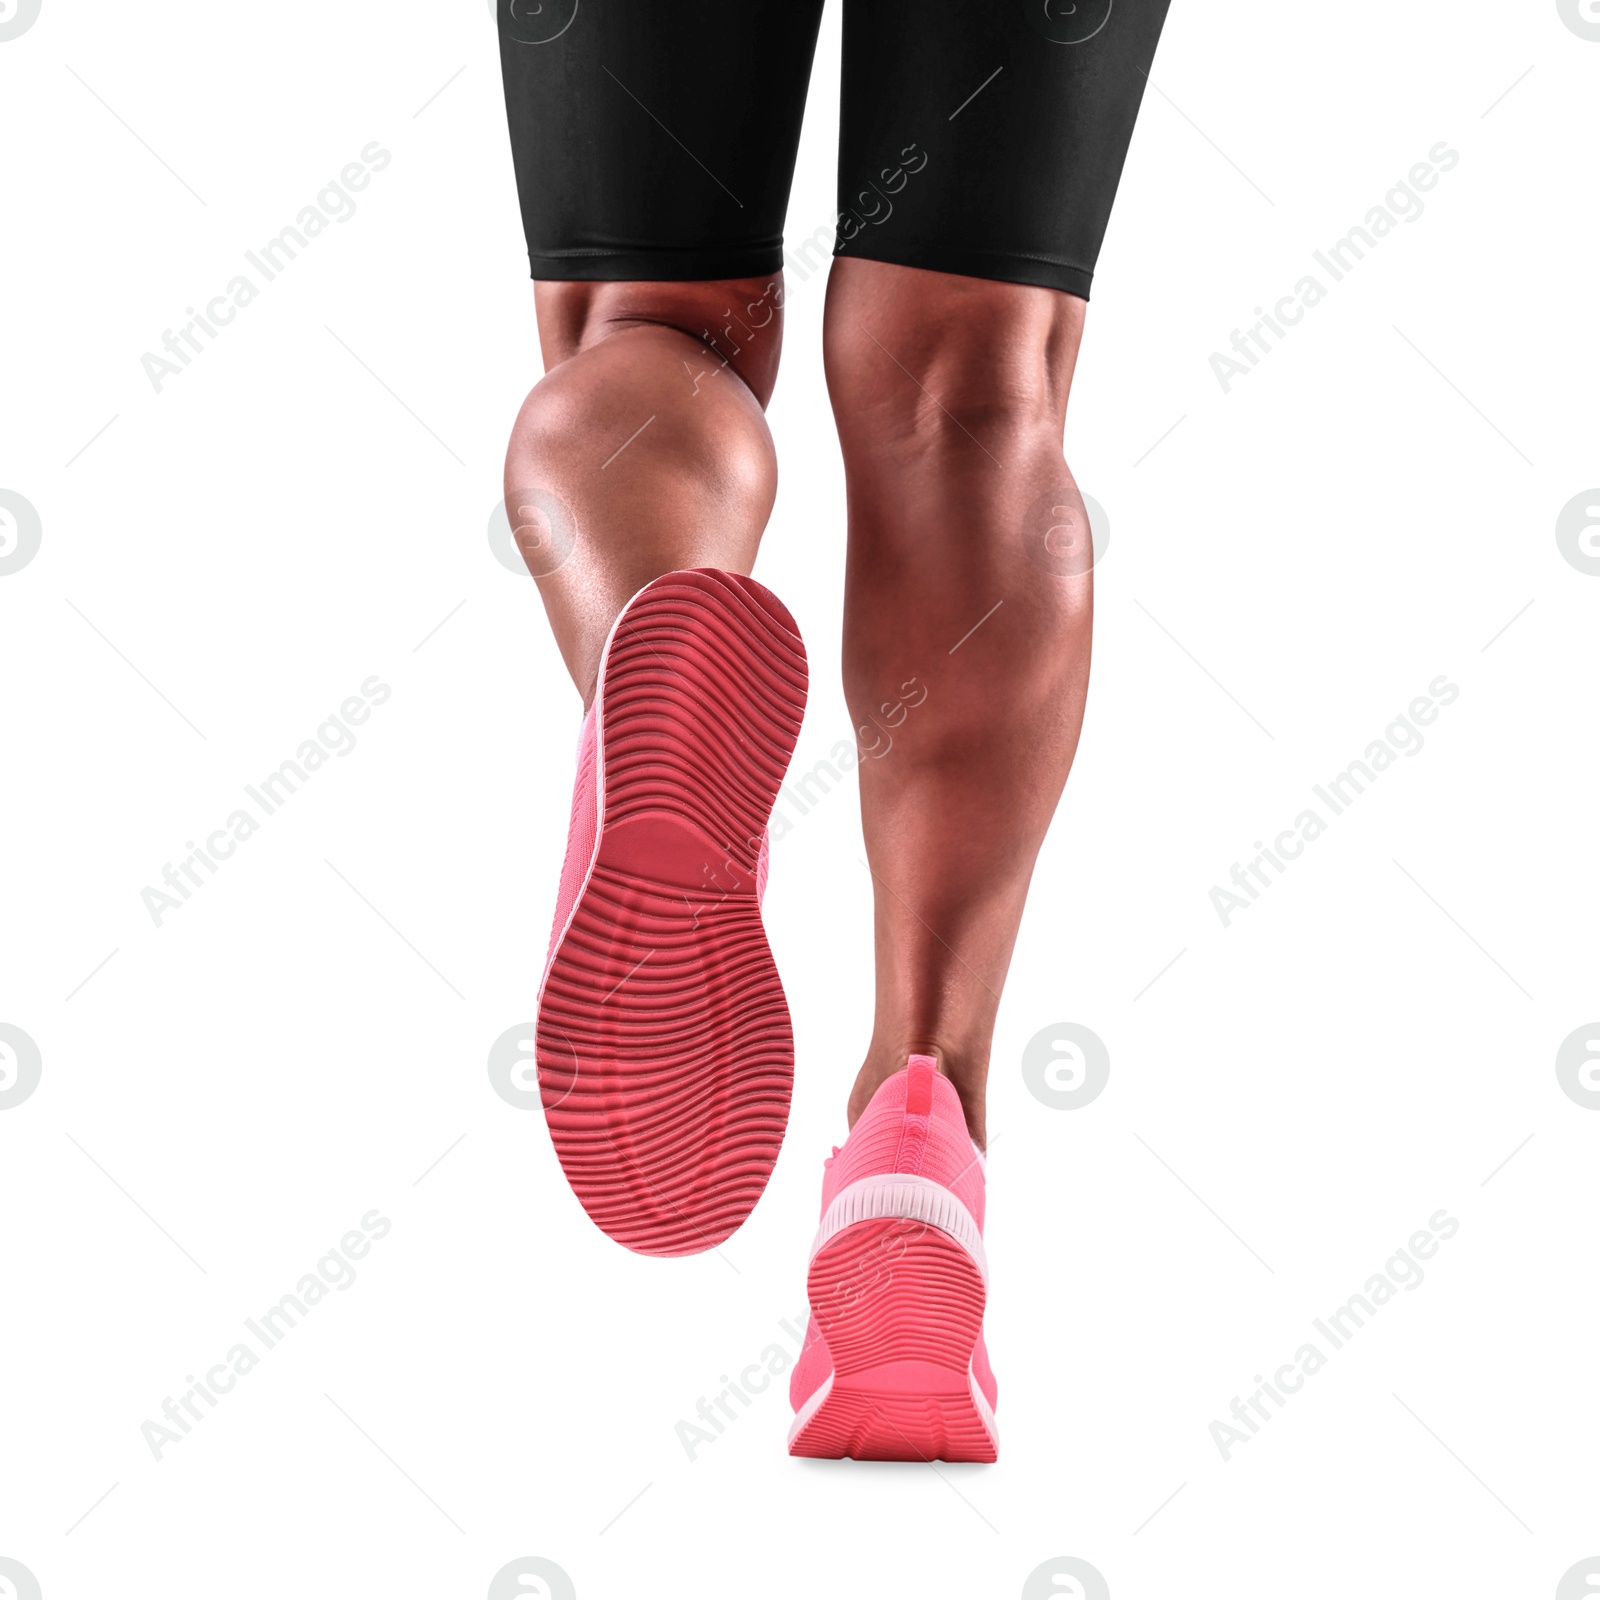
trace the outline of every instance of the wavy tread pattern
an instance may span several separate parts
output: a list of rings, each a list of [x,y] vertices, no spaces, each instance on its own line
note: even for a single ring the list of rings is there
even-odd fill
[[[982,1324],[987,1289],[975,1262],[955,1240],[926,1222],[882,1218],[855,1224],[838,1233],[813,1259],[807,1283],[811,1307],[833,1361],[832,1388],[789,1447],[794,1456],[864,1460],[994,1462],[997,1449],[972,1397],[969,1368]]]
[[[713,1248],[744,1222],[766,1185],[786,1126],[793,1074],[792,1030],[787,1004],[762,925],[755,886],[760,843],[799,732],[806,690],[806,658],[791,616],[766,589],[736,574],[695,571],[669,574],[637,595],[613,631],[602,668],[603,818],[595,861],[552,960],[540,998],[537,1045],[541,1098],[563,1172],[588,1215],[612,1238],[641,1254],[684,1255]]]

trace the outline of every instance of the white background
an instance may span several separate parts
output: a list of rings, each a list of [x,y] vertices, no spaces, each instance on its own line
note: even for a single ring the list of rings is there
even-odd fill
[[[1016,1594],[1048,1557],[1092,1561],[1116,1595],[1553,1594],[1564,1571],[1597,1551],[1594,1237],[1599,1116],[1558,1087],[1557,1046],[1598,1016],[1595,647],[1600,585],[1557,550],[1557,513],[1596,482],[1594,113],[1600,54],[1548,1],[1362,8],[1174,5],[1099,270],[1068,431],[1068,460],[1109,514],[1089,712],[1075,773],[1042,859],[994,1043],[988,1336],[1000,1384],[1001,1463],[993,1468],[793,1463],[781,1382],[691,1462],[674,1427],[799,1316],[821,1172],[869,1031],[869,895],[852,782],[804,816],[776,850],[766,916],[793,1008],[799,1061],[789,1136],[765,1199],[723,1251],[680,1262],[633,1258],[593,1229],[562,1182],[542,1120],[492,1091],[488,1047],[531,1013],[564,838],[577,710],[531,584],[498,564],[485,537],[511,417],[540,369],[488,7],[45,4],[34,27],[0,47],[5,246],[0,483],[38,508],[42,549],[0,585],[4,861],[0,889],[0,1019],[38,1043],[41,1085],[0,1119],[0,1555],[27,1565],[45,1595],[480,1595],[513,1557],[556,1561],[582,1596]],[[820,372],[821,274],[792,283],[784,370],[771,411],[784,479],[757,573],[795,611],[814,664],[801,767],[849,735],[837,674],[844,496]],[[394,157],[335,225],[158,396],[139,361],[374,139]],[[1259,901],[1224,929],[1207,895],[1443,673],[1457,702]],[[158,1463],[139,1430],[374,1207],[393,1223],[359,1269]],[[358,736],[158,929],[139,896],[374,673],[393,689]],[[1207,361],[1443,140],[1461,162],[1261,365],[1224,395]],[[1459,1234],[1227,1464],[1207,1430],[1442,1207]],[[1047,1109],[1023,1085],[1023,1045],[1062,1020],[1094,1029],[1111,1051],[1110,1086],[1081,1111]],[[838,6],[825,24],[789,223],[795,239],[832,216]]]

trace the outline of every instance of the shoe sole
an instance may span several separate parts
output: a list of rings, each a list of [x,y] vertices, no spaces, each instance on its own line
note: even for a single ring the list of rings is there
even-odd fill
[[[995,1462],[999,1442],[993,1414],[971,1370],[986,1303],[986,1281],[981,1261],[957,1236],[925,1219],[930,1205],[918,1204],[923,1216],[880,1216],[844,1225],[814,1253],[808,1277],[809,1303],[834,1365],[831,1376],[796,1416],[790,1432],[790,1455],[815,1458],[902,1461]],[[960,1202],[940,1191],[963,1217]]]
[[[788,1006],[761,923],[756,882],[760,844],[800,729],[807,682],[805,654],[791,615],[767,589],[736,574],[698,570],[668,574],[640,591],[620,615],[605,646],[596,703],[598,820],[595,854],[549,963],[539,998],[536,1048],[542,1103],[564,1175],[590,1218],[614,1240],[642,1254],[672,1256],[702,1252],[725,1240],[748,1216],[766,1185],[786,1127],[794,1068]]]

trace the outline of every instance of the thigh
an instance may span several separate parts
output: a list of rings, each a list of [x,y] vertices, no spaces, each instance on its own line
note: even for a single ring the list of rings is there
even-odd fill
[[[646,281],[741,278],[780,269],[783,225],[822,0],[695,0],[691,5],[667,5],[658,0],[498,0],[502,65],[511,142],[533,278]]]
[[[1054,288],[1086,298],[1169,0],[917,0],[845,0],[838,254],[951,273]]]

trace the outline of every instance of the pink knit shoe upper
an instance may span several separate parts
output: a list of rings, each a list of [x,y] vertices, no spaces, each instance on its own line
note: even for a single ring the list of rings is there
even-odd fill
[[[584,718],[580,735],[568,838],[560,878],[556,908],[547,955],[546,970],[591,866],[595,852],[598,826],[597,743],[595,706],[591,705]]]
[[[882,1083],[842,1146],[825,1163],[822,1200],[823,1215],[845,1189],[861,1180],[895,1174],[911,1175],[930,1180],[952,1193],[982,1231],[985,1211],[985,1161],[970,1137],[958,1093],[931,1056],[912,1055],[905,1068]],[[809,1321],[803,1350],[791,1375],[790,1403],[797,1412],[832,1372],[833,1363],[814,1316]],[[973,1371],[992,1408],[996,1403],[996,1387],[980,1333],[972,1361]]]
[[[933,1057],[913,1054],[905,1068],[882,1083],[843,1145],[825,1164],[822,1204],[824,1212],[843,1188],[866,1177],[897,1173],[921,1175],[943,1185],[958,1197],[982,1230],[984,1219],[985,1187],[983,1160],[970,1137],[960,1099],[949,1079],[940,1074]]]

